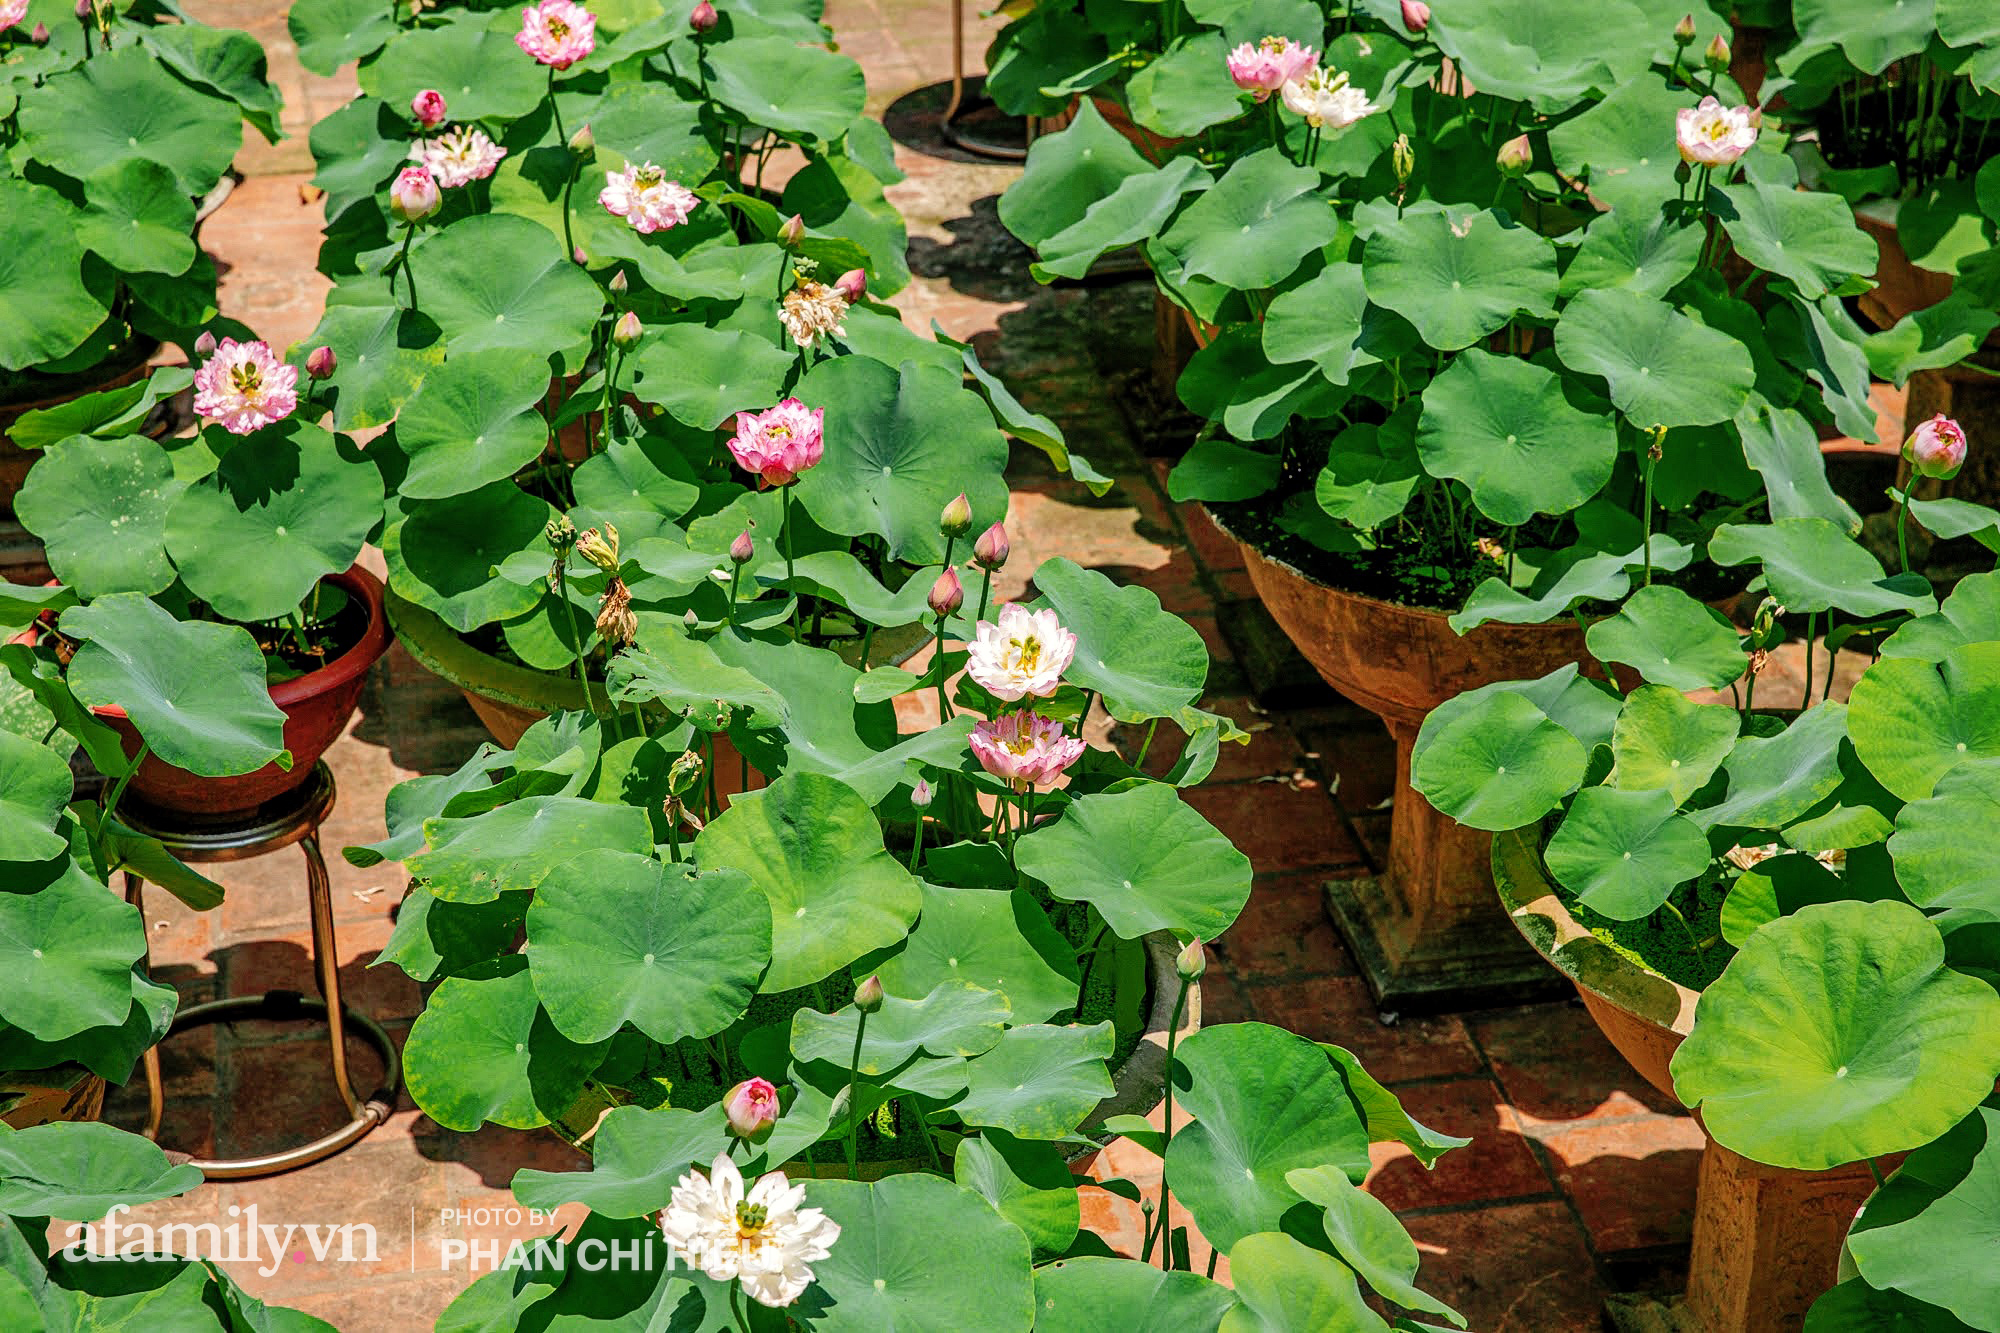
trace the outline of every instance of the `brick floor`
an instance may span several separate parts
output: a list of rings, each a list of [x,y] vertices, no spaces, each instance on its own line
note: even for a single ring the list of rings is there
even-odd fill
[[[1013,596],[1040,559],[1060,553],[1152,590],[1200,630],[1214,660],[1209,701],[1254,733],[1190,799],[1251,855],[1258,875],[1241,921],[1217,943],[1203,993],[1208,1022],[1261,1019],[1352,1048],[1421,1120],[1474,1141],[1427,1172],[1402,1149],[1378,1146],[1370,1186],[1404,1216],[1424,1255],[1421,1280],[1488,1333],[1594,1330],[1612,1276],[1665,1255],[1665,1280],[1688,1237],[1698,1132],[1690,1119],[1629,1071],[1574,1003],[1383,1022],[1319,904],[1325,877],[1365,873],[1382,852],[1393,754],[1373,717],[1327,692],[1271,632],[1230,542],[1194,507],[1171,504],[1152,447],[1186,425],[1153,376],[1153,296],[1145,280],[1042,289],[996,220],[994,201],[1016,172],[942,147],[924,116],[949,68],[944,0],[831,0],[827,17],[868,72],[872,109],[889,119],[908,180],[888,192],[908,218],[913,285],[896,300],[910,325],[969,339],[1027,403],[1062,420],[1073,449],[1121,481],[1106,498],[1053,475],[1037,451],[1015,450],[1014,559],[996,591]],[[503,1241],[552,1229],[516,1206],[506,1186],[518,1167],[569,1168],[574,1156],[550,1135],[489,1129],[471,1137],[440,1129],[404,1099],[393,1119],[357,1148],[302,1172],[263,1181],[211,1185],[134,1214],[142,1220],[213,1220],[254,1202],[267,1220],[366,1222],[377,1229],[383,1256],[375,1263],[231,1265],[249,1290],[361,1331],[425,1328],[469,1278],[463,1260],[442,1272],[447,1242]],[[453,768],[485,734],[460,697],[397,650],[376,670],[352,728],[330,753],[341,801],[325,832],[348,996],[401,1037],[421,1000],[400,972],[366,967],[385,941],[403,880],[399,866],[348,867],[338,847],[379,837],[382,795],[402,777]],[[305,129],[352,93],[352,75],[323,80],[299,70],[282,23],[283,6],[258,0],[190,0],[196,13],[257,32],[287,97],[285,144],[248,140],[239,164],[249,176],[202,236],[223,267],[222,307],[280,344],[304,336],[317,322],[326,288],[314,272],[319,209],[302,201]],[[196,1151],[252,1149],[338,1121],[318,1032],[241,1023],[175,1039],[168,1049],[167,1144]],[[280,986],[311,990],[302,871],[296,851],[216,869],[231,893],[220,912],[196,916],[156,893],[147,906],[156,967],[195,1000]],[[1137,1242],[1137,1207],[1089,1189],[1085,1215],[1120,1249]],[[1156,1181],[1157,1161],[1127,1142],[1101,1156],[1096,1173]],[[142,1086],[114,1091],[107,1117],[134,1126],[145,1115]],[[1803,662],[1781,653],[1769,690],[1798,694]],[[1156,771],[1173,761],[1182,737],[1162,726],[1146,763]],[[974,67],[993,21],[972,18],[968,43]],[[1141,741],[1130,729],[1095,727],[1131,755]],[[372,1079],[374,1059],[355,1044],[358,1077]]]

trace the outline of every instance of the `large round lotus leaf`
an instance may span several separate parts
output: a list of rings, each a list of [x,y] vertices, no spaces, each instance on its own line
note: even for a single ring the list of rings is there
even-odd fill
[[[1216,184],[1184,209],[1159,241],[1180,259],[1187,278],[1204,278],[1241,290],[1257,290],[1275,285],[1290,275],[1306,255],[1334,240],[1340,221],[1326,201],[1313,193],[1320,183],[1319,172],[1292,164],[1278,149],[1269,147],[1239,158]]]
[[[663,406],[674,419],[703,431],[733,423],[732,414],[740,410],[760,411],[779,401],[785,379],[797,360],[762,336],[733,329],[714,329],[692,323],[672,323],[649,329],[645,340],[631,360],[632,392],[638,399]],[[827,426],[830,450],[833,411],[829,408]],[[808,406],[822,406],[818,399],[807,399]]]
[[[191,197],[181,193],[172,172],[158,163],[141,159],[127,159],[98,172],[85,182],[86,208],[79,220],[78,235],[84,246],[118,269],[174,275],[186,272],[197,254],[193,238],[195,207]]]
[[[1839,1283],[1819,1297],[1808,1312],[1802,1333],[1972,1333],[1972,1328],[1944,1310],[1919,1301],[1898,1291],[1877,1291],[1858,1276]]]
[[[402,519],[392,518],[381,540],[394,592],[436,614],[461,633],[532,610],[541,599],[542,587],[516,583],[498,572],[498,566],[518,552],[546,552],[545,525],[558,513],[544,501],[530,496],[508,481],[499,481],[471,493],[434,501],[416,501],[404,506]]]
[[[954,1179],[963,1187],[976,1191],[1029,1237],[1038,1254],[1059,1254],[1069,1250],[1080,1228],[1080,1208],[1076,1177],[1072,1175],[1062,1151],[1054,1144],[1018,1140],[1000,1131],[962,1138],[954,1158]],[[1037,1328],[1046,1327],[1046,1320],[1038,1317]]]
[[[161,1147],[137,1135],[103,1123],[60,1123],[39,1125],[0,1137],[0,1210],[14,1217],[46,1217],[89,1222],[101,1218],[117,1204],[128,1207],[185,1193],[203,1183],[199,1169],[189,1164],[172,1165]],[[41,1318],[21,1327],[39,1326]]]
[[[816,773],[792,773],[759,791],[739,797],[697,837],[693,851],[698,864],[742,870],[768,901],[772,917],[772,962],[760,988],[769,994],[814,983],[872,950],[891,946],[904,938],[922,903],[916,880],[885,849],[879,824],[865,800],[844,782]]]
[[[921,1053],[940,1058],[978,1056],[998,1045],[1011,1015],[1004,995],[948,980],[923,997],[911,999],[885,995],[881,1009],[870,1016],[859,1051],[858,1072],[874,1077],[890,1074]],[[855,1039],[861,1014],[851,1005],[832,1015],[805,1008],[792,1014],[791,1053],[801,1060],[848,1066],[855,1055]]]
[[[582,1203],[595,1213],[612,1218],[633,1218],[656,1212],[669,1203],[674,1184],[692,1165],[704,1168],[732,1142],[719,1107],[696,1111],[662,1106],[653,1110],[632,1105],[616,1107],[602,1120],[591,1144],[591,1170],[554,1172],[529,1168],[518,1171],[512,1184],[518,1199],[526,1206],[550,1209],[568,1202]]]
[[[0,180],[0,214],[7,218],[7,243],[0,247],[0,368],[19,370],[61,357],[77,348],[105,320],[107,308],[85,288],[81,275],[84,254],[78,233],[78,216],[55,191],[18,180]]]
[[[404,1073],[412,1097],[424,1113],[443,1127],[469,1133],[488,1121],[516,1129],[534,1128],[567,1111],[583,1090],[585,1080],[601,1061],[608,1043],[580,1045],[565,1038],[539,1005],[525,959],[501,959],[496,970],[485,975],[448,977],[439,985],[410,1029],[403,1053]]]
[[[1991,1092],[2000,1069],[2000,997],[1988,985],[1945,967],[1943,941],[1935,925],[1907,903],[1883,901],[1813,904],[1761,927],[1699,999],[1693,1029],[1672,1060],[1676,1094],[1702,1112],[1704,1127],[1723,1146],[1769,1165],[1815,1170],[1919,1146],[1945,1133]]]
[[[1657,42],[1657,18],[1629,0],[1591,5],[1586,16],[1569,0],[1515,0],[1507,7],[1505,23],[1484,21],[1482,11],[1447,10],[1438,15],[1429,35],[1457,62],[1471,86],[1501,98],[1529,103],[1539,112],[1563,110],[1589,90],[1608,91],[1643,75]]]
[[[1440,1315],[1463,1328],[1466,1321],[1448,1306],[1414,1285],[1420,1259],[1417,1247],[1389,1207],[1359,1187],[1339,1170],[1325,1166],[1288,1173],[1288,1182],[1308,1201],[1324,1209],[1323,1227],[1337,1255],[1380,1296],[1402,1308]]]
[[[378,51],[399,32],[398,17],[373,0],[318,0],[311,4],[292,6],[287,14],[287,29],[296,47],[300,63],[317,75],[334,76],[341,65]]]
[[[1674,796],[1661,789],[1634,791],[1595,786],[1579,792],[1544,854],[1551,874],[1593,911],[1623,921],[1650,915],[1680,885],[1698,876],[1711,860],[1707,839],[1698,826],[1676,813]]]
[[[1228,75],[1226,41],[1221,33],[1202,32],[1175,41],[1162,55],[1132,76],[1125,89],[1134,122],[1157,134],[1172,138],[1187,138],[1242,115],[1241,91]]]
[[[1730,754],[1739,734],[1740,720],[1735,710],[1726,706],[1695,704],[1677,689],[1661,685],[1645,685],[1626,696],[1613,731],[1612,746],[1614,766],[1610,781],[1623,791],[1665,790],[1677,807],[1701,788]]]
[[[787,37],[742,37],[707,48],[703,57],[709,71],[708,95],[752,124],[827,141],[838,139],[865,110],[866,90],[862,68],[852,58],[820,48],[800,45]]]
[[[627,1022],[662,1045],[719,1032],[743,1015],[769,954],[770,925],[761,899],[740,874],[724,871],[692,877],[673,873],[651,856],[597,848],[565,862],[542,880],[527,914],[528,955],[536,992],[557,1028],[573,1040],[586,1043],[609,1039]]]
[[[1273,298],[1262,326],[1261,340],[1264,353],[1276,364],[1311,361],[1331,384],[1344,386],[1356,372],[1402,351],[1408,333],[1397,317],[1369,305],[1359,264],[1331,264],[1314,278]]]
[[[517,348],[490,348],[475,352],[457,352],[443,365],[428,371],[414,397],[408,399],[397,422],[396,439],[410,463],[398,493],[414,499],[437,499],[464,493],[511,476],[539,455],[549,439],[548,424],[535,407],[548,392],[548,362],[539,352]]]
[[[687,513],[701,496],[690,465],[674,445],[659,436],[643,436],[637,439],[615,441],[576,468],[569,479],[579,506],[610,517],[622,531],[640,526],[645,520],[675,520]]]
[[[1776,182],[1754,182],[1712,189],[1711,205],[1737,249],[1756,266],[1791,280],[1805,298],[1816,300],[1854,277],[1873,274],[1878,264],[1877,243],[1854,223],[1851,208],[1836,194],[1798,190]]]
[[[1834,492],[1828,479],[1817,431],[1800,411],[1772,408],[1758,396],[1737,413],[1735,424],[1747,464],[1763,477],[1771,518],[1819,517],[1856,531],[1860,520],[1854,509]]]
[[[1982,1106],[1940,1139],[1916,1149],[1868,1203],[1848,1239],[1848,1249],[1864,1280],[1878,1288],[1895,1290],[1950,1311],[1975,1327],[1990,1330],[2000,1327],[2000,1275],[1989,1259],[2000,1250],[2000,1109]]]
[[[1699,226],[1674,224],[1661,215],[1636,209],[1618,209],[1598,216],[1587,229],[1573,259],[1562,274],[1560,292],[1565,298],[1590,290],[1627,289],[1643,296],[1662,297],[1696,268],[1705,233]]]
[[[1583,601],[1615,601],[1631,587],[1631,561],[1645,558],[1639,550],[1620,555],[1598,552],[1579,546],[1563,552],[1542,567],[1524,592],[1513,588],[1504,577],[1488,577],[1482,581],[1448,622],[1460,634],[1489,621],[1522,624],[1541,624],[1562,618]],[[1666,537],[1655,537],[1654,542],[1664,545]],[[1662,551],[1655,547],[1656,566]]]
[[[409,165],[407,135],[409,123],[407,110],[362,97],[321,118],[310,130],[309,142],[318,170],[311,182],[328,193],[324,212],[329,221],[340,218],[350,207],[364,200],[374,200],[378,191],[403,167]],[[386,226],[387,213],[378,214]]]
[[[1848,728],[1858,755],[1883,786],[1908,802],[1929,796],[1940,778],[1960,763],[2000,756],[2000,643],[1977,643],[1950,650],[1938,664],[1908,658],[1886,659],[1868,668],[1851,692]]]
[[[1315,482],[1314,499],[1331,516],[1362,529],[1374,529],[1403,513],[1424,477],[1415,450],[1415,429],[1422,402],[1411,399],[1379,427],[1363,421],[1343,431],[1331,442],[1326,463]]]
[[[1063,625],[1078,636],[1077,650],[1065,679],[1081,688],[1097,690],[1111,714],[1128,722],[1169,715],[1197,700],[1206,678],[1209,657],[1197,631],[1183,621],[1161,610],[1157,596],[1142,588],[1119,585],[1098,571],[1085,569],[1063,556],[1046,561],[1035,572],[1035,585]]]
[[[0,966],[10,983],[0,990],[0,1018],[43,1041],[61,1041],[89,1028],[123,1023],[132,1005],[131,967],[145,952],[145,927],[136,911],[70,859],[57,879],[36,891],[0,893]]]
[[[1826,702],[1807,711],[1774,736],[1741,735],[1721,766],[1726,795],[1718,804],[1687,812],[1703,828],[1725,827],[1778,829],[1800,818],[1840,787],[1843,777],[1839,763],[1841,744],[1848,731],[1848,710],[1837,702]]]
[[[312,335],[304,341],[313,346],[327,345],[337,356],[337,369],[327,383],[335,392],[333,415],[335,428],[346,430],[386,425],[444,361],[446,348],[436,324],[423,314],[396,307],[330,305]]]
[[[1661,203],[1678,192],[1674,177],[1680,162],[1675,139],[1675,114],[1690,104],[1687,95],[1652,77],[1622,81],[1608,96],[1582,113],[1551,128],[1548,138],[1555,165],[1567,176],[1587,177],[1591,196],[1615,209],[1649,221],[1659,216]]]
[[[1250,860],[1166,784],[1148,783],[1125,791],[1085,796],[1072,803],[1059,820],[1018,841],[1015,853],[1020,870],[1044,883],[1058,900],[1089,902],[1119,938],[1134,939],[1162,929],[1201,939],[1214,939],[1229,927],[1250,897],[1252,868]]]
[[[718,162],[717,152],[701,131],[701,104],[684,100],[671,86],[647,82],[612,83],[589,120],[598,151],[614,153],[632,163],[652,162],[669,177],[691,185],[706,178]]]
[[[1407,318],[1431,348],[1446,350],[1466,348],[1500,329],[1518,314],[1542,317],[1553,315],[1558,284],[1554,246],[1535,232],[1507,223],[1495,212],[1474,213],[1460,223],[1444,212],[1413,213],[1369,237],[1362,256],[1368,299]]]
[[[1230,1247],[1231,1278],[1240,1303],[1224,1315],[1219,1333],[1288,1333],[1302,1329],[1338,1329],[1352,1333],[1386,1333],[1390,1326],[1365,1303],[1354,1270],[1320,1250],[1310,1248],[1291,1236],[1272,1228],[1242,1238]]]
[[[1970,643],[2000,640],[2000,570],[1970,575],[1960,580],[1937,612],[1906,623],[1883,643],[1880,655],[1938,662],[1952,649]]]
[[[1237,1300],[1226,1286],[1191,1272],[1168,1272],[1134,1259],[1093,1256],[1059,1261],[1035,1269],[1036,1333],[1100,1333],[1113,1327],[1127,1333],[1213,1333]]]
[[[517,348],[570,359],[582,352],[604,307],[604,296],[592,279],[565,254],[556,236],[538,223],[510,215],[478,215],[459,220],[428,241],[411,259],[416,269],[421,311],[439,324],[453,358],[488,348]]]
[[[1556,353],[1569,368],[1606,378],[1615,404],[1631,423],[1643,429],[1711,424],[1730,420],[1745,402],[1756,375],[1748,349],[1727,334],[1698,323],[1669,304],[1636,292],[1615,289],[1582,291],[1566,308],[1555,330]]]
[[[2000,844],[1986,834],[2000,825],[2000,760],[1984,758],[1957,764],[1937,780],[1931,796],[1908,803],[1896,816],[1896,831],[1887,842],[1898,880],[1912,902],[1927,908],[1978,908],[2000,916]]]
[[[407,859],[411,876],[425,881],[438,900],[457,903],[492,902],[503,892],[536,888],[566,862],[593,848],[640,854],[651,850],[651,828],[644,809],[552,795],[527,797],[469,817],[441,817],[424,821],[427,850]]]
[[[1175,1191],[1208,1241],[1225,1250],[1248,1234],[1277,1227],[1282,1216],[1303,1198],[1285,1179],[1289,1171],[1331,1165],[1358,1180],[1368,1171],[1368,1136],[1360,1115],[1328,1057],[1307,1039],[1261,1023],[1244,1023],[1207,1028],[1179,1044],[1175,1058],[1188,1079],[1179,1099],[1194,1121],[1176,1132],[1167,1149],[1166,1169]]]
[[[969,1090],[952,1109],[967,1125],[999,1129],[1022,1139],[1057,1140],[1073,1134],[1099,1103],[1115,1091],[1106,1066],[1114,1051],[1115,1036],[1111,1021],[1088,1026],[1024,1025],[1010,1028],[995,1047],[964,1065]]]
[[[1233,326],[1195,353],[1175,385],[1182,402],[1198,416],[1221,422],[1226,435],[1239,440],[1260,440],[1275,437],[1293,417],[1319,418],[1329,416],[1345,399],[1310,362],[1273,365],[1264,353],[1254,323]]]
[[[444,94],[452,120],[464,123],[492,119],[509,120],[526,115],[544,102],[547,94],[547,70],[523,54],[512,38],[520,26],[518,10],[508,9],[496,14],[458,14],[433,27],[406,29],[391,39],[378,57],[362,66],[359,78],[362,91],[396,107],[407,107],[418,92],[431,87]]]
[[[1466,826],[1495,832],[1517,828],[1542,817],[1583,780],[1587,758],[1583,745],[1535,704],[1517,694],[1500,692],[1474,700],[1454,699],[1427,717],[1413,763],[1411,783],[1435,808]]]
[[[817,1293],[809,1288],[803,1308],[824,1310],[812,1318],[814,1333],[923,1333],[947,1329],[959,1333],[1025,1333],[1035,1322],[1030,1249],[1026,1236],[971,1190],[929,1174],[900,1174],[871,1183],[819,1179],[806,1184],[808,1205],[821,1209],[842,1229],[829,1257],[812,1263]]]
[[[1880,74],[1894,61],[1924,51],[1934,31],[1946,31],[1946,14],[1951,7],[1951,0],[1936,5],[1926,4],[1880,6],[1867,0],[1795,0],[1790,12],[1803,50],[1826,44],[1838,45],[1849,61],[1868,74]]]
[[[1030,266],[1033,276],[1046,283],[1057,277],[1082,278],[1107,251],[1156,236],[1187,192],[1208,186],[1212,178],[1199,162],[1190,157],[1174,158],[1159,171],[1125,177],[1110,195],[1094,204],[1079,221],[1046,238],[1038,247],[1038,260]]]
[[[1015,1022],[1043,1022],[1077,1003],[1078,969],[1069,945],[1054,929],[1046,913],[1022,889],[1007,893],[939,886],[922,883],[922,913],[901,950],[876,964],[872,969],[889,995],[917,999],[949,980],[1000,992],[1007,997]]]
[[[59,753],[11,730],[0,730],[0,862],[31,862],[48,860],[62,854],[68,847],[68,841],[53,831],[73,792],[73,779],[68,765]]]
[[[121,706],[153,752],[169,764],[207,778],[250,773],[283,756],[285,715],[269,697],[264,658],[249,633],[240,626],[178,621],[144,595],[121,593],[64,611],[58,625],[65,634],[85,641],[71,662],[67,679],[77,699],[87,706]]]
[[[154,23],[141,27],[139,37],[146,48],[187,81],[206,88],[236,103],[241,115],[272,143],[282,137],[277,119],[282,107],[282,95],[269,79],[263,43],[246,32],[185,22],[177,24]]]
[[[1864,618],[1900,612],[1922,615],[1936,609],[1924,580],[1890,580],[1875,557],[1848,537],[1843,529],[1823,517],[1785,518],[1769,525],[1723,524],[1714,531],[1708,553],[1716,564],[1733,565],[1760,560],[1770,592],[1794,615],[1836,608]]]
[[[1095,204],[1113,194],[1128,176],[1151,174],[1156,170],[1125,137],[1107,123],[1091,98],[1082,98],[1070,125],[1060,132],[1038,137],[1030,147],[1024,172],[1002,196],[998,210],[1003,224],[1023,242],[1033,247],[1081,221]]]
[[[1599,660],[1632,665],[1648,681],[1687,691],[1724,687],[1741,677],[1749,661],[1729,620],[1678,588],[1658,583],[1636,590],[1615,615],[1591,625],[1585,636],[1589,649]]]
[[[20,521],[44,543],[51,568],[59,579],[87,598],[117,592],[158,593],[174,582],[174,570],[165,550],[165,518],[186,487],[175,478],[169,455],[149,439],[130,437],[111,439],[77,436],[47,451],[31,470],[15,504]]]
[[[230,164],[242,140],[237,107],[192,88],[171,73],[145,49],[134,43],[101,53],[72,70],[51,77],[19,108],[20,152],[67,175],[83,179],[127,161],[154,161],[171,170],[184,195],[199,196],[211,189]]]
[[[963,387],[960,373],[906,361],[900,369],[860,356],[842,356],[820,362],[799,384],[794,394],[808,406],[824,408],[824,459],[797,482],[797,497],[818,524],[841,535],[878,534],[886,538],[892,558],[919,563],[936,562],[944,555],[937,516],[961,492],[970,500],[975,530],[1004,516],[1008,500],[1002,473],[1009,449],[982,400]]]
[[[184,491],[167,515],[166,546],[189,590],[224,616],[241,621],[278,620],[295,611],[322,577],[348,569],[380,518],[383,492],[380,472],[366,460],[343,458],[333,434],[295,417],[237,443],[225,456],[214,474]]]
[[[1558,375],[1538,365],[1473,349],[1460,354],[1426,391],[1416,450],[1430,474],[1464,481],[1481,512],[1503,524],[1520,525],[1539,513],[1564,514],[1591,498],[1610,478],[1618,451],[1616,426],[1609,417],[1573,406]]]

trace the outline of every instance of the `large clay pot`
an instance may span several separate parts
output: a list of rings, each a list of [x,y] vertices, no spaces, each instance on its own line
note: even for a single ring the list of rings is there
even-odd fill
[[[1905,316],[1937,304],[1949,296],[1953,287],[1953,276],[1914,266],[1901,244],[1897,227],[1898,206],[1892,201],[1875,201],[1855,206],[1854,214],[1858,226],[1878,243],[1878,265],[1873,288],[1856,299],[1862,311],[1881,328],[1889,328]]]
[[[367,610],[368,622],[358,641],[318,670],[269,686],[272,699],[285,714],[284,740],[294,762],[288,771],[273,764],[248,774],[221,778],[199,777],[149,756],[131,780],[128,793],[154,809],[205,822],[236,815],[281,797],[302,785],[325,750],[341,735],[355,709],[369,669],[387,650],[392,639],[384,612],[382,584],[359,564],[326,579]],[[119,733],[127,755],[137,753],[141,739],[123,709],[108,705],[92,711]]]
[[[1770,1167],[1741,1156],[1710,1139],[1699,1169],[1687,1294],[1664,1310],[1648,1300],[1619,1302],[1626,1308],[1654,1306],[1632,1318],[1635,1325],[1695,1333],[1795,1333],[1815,1299],[1837,1281],[1840,1252],[1848,1227],[1874,1186],[1865,1162],[1819,1172]],[[1599,1029],[1641,1077],[1670,1097],[1675,1095],[1668,1065],[1694,1024],[1698,993],[1640,965],[1595,937],[1572,916],[1543,870],[1538,828],[1498,834],[1492,843],[1492,871],[1500,902],[1524,939],[1573,985]]]
[[[1410,786],[1412,751],[1421,722],[1430,711],[1460,693],[1502,680],[1532,678],[1588,658],[1581,630],[1569,623],[1524,626],[1488,623],[1460,637],[1442,613],[1390,603],[1327,586],[1239,541],[1253,583],[1267,610],[1333,689],[1381,716],[1397,747],[1397,772],[1387,863],[1375,878],[1331,881],[1327,887],[1329,910],[1381,1006],[1394,1010],[1447,1009],[1522,1002],[1562,988],[1536,954],[1502,926],[1489,873],[1489,837],[1441,815]]]

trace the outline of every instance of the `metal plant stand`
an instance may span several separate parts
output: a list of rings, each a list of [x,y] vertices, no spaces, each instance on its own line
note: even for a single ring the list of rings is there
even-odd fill
[[[1036,126],[1035,117],[1024,118],[1024,147],[992,142],[967,135],[956,126],[955,121],[965,104],[965,70],[964,37],[965,33],[964,0],[952,0],[952,45],[953,63],[950,99],[940,116],[938,126],[941,136],[950,144],[973,154],[1004,161],[1023,161],[1027,155],[1025,144],[1034,138]]]
[[[330,882],[318,841],[318,830],[335,803],[335,783],[323,761],[297,792],[226,823],[189,826],[184,817],[159,815],[135,800],[120,805],[119,818],[142,835],[155,838],[184,863],[241,861],[296,844],[304,852],[318,1000],[287,990],[219,999],[179,1011],[167,1036],[212,1023],[243,1019],[290,1022],[325,1019],[334,1080],[351,1118],[345,1125],[313,1141],[281,1151],[241,1159],[189,1161],[209,1179],[238,1179],[274,1174],[319,1161],[354,1144],[389,1118],[400,1089],[400,1059],[388,1033],[374,1020],[342,1006]],[[350,1024],[378,1050],[385,1071],[382,1084],[364,1101],[355,1095],[347,1069],[345,1034]],[[147,1138],[156,1140],[165,1107],[158,1047],[143,1056],[149,1099]],[[126,898],[143,912],[142,881],[127,871]]]

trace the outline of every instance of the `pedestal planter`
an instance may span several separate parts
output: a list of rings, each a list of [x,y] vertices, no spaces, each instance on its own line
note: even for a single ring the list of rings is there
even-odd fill
[[[1332,688],[1380,716],[1397,744],[1397,773],[1387,864],[1377,877],[1329,882],[1327,907],[1381,1006],[1395,1010],[1441,1010],[1515,1003],[1560,993],[1560,982],[1512,932],[1504,930],[1491,891],[1488,835],[1462,827],[1433,809],[1409,784],[1412,750],[1421,722],[1431,710],[1462,692],[1501,680],[1534,677],[1587,657],[1581,631],[1572,624],[1529,626],[1489,623],[1459,637],[1442,613],[1392,604],[1327,586],[1239,541],[1254,585],[1269,612]]]
[[[1620,1330],[1674,1330],[1683,1333],[1790,1333],[1801,1328],[1813,1301],[1836,1282],[1841,1246],[1849,1225],[1875,1184],[1864,1162],[1818,1172],[1771,1167],[1751,1161],[1710,1140],[1700,1164],[1687,1292],[1669,1306],[1644,1298],[1616,1298],[1608,1313]],[[1668,1062],[1693,1025],[1697,993],[1634,962],[1595,937],[1571,915],[1542,870],[1537,828],[1499,834],[1493,839],[1492,868],[1501,903],[1524,939],[1572,983],[1601,1031],[1643,1078],[1669,1096],[1674,1096]]]

